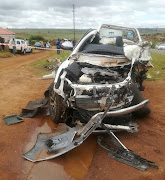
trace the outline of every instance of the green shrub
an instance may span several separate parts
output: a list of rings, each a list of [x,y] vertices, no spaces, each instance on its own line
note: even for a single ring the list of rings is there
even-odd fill
[[[45,40],[43,36],[39,35],[33,35],[31,36],[30,36],[29,40],[31,44],[33,40],[33,43],[35,39],[35,43],[37,41],[44,41]]]
[[[32,45],[36,44],[34,43],[38,41],[36,40],[31,40],[30,43]]]

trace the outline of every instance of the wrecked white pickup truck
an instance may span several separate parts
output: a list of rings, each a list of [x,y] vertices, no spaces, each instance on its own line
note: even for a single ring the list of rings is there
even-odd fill
[[[121,109],[140,103],[142,94],[136,90],[138,85],[140,90],[144,90],[142,83],[146,77],[147,67],[149,61],[151,57],[149,53],[149,46],[147,43],[143,43],[137,29],[106,25],[101,25],[98,30],[93,30],[89,31],[82,37],[69,57],[58,69],[50,95],[50,111],[52,120],[57,123],[68,121],[68,118],[72,117],[72,122],[76,122],[78,120],[83,123],[88,122],[91,117],[98,112],[103,111],[107,108],[108,104],[112,104],[109,110],[114,110]],[[139,115],[149,113],[149,109],[145,106]],[[69,116],[67,115],[69,110]]]
[[[31,151],[30,151],[23,155],[27,159],[34,162],[53,158],[61,155],[78,146],[93,132],[104,132],[108,133],[118,146],[119,150],[118,151],[113,148],[109,149],[109,156],[113,158],[126,163],[139,169],[144,170],[151,166],[149,161],[143,159],[136,155],[125,147],[114,134],[112,131],[121,130],[125,130],[129,132],[133,132],[137,131],[137,125],[131,121],[132,114],[138,116],[144,116],[150,114],[150,109],[148,105],[149,100],[145,100],[140,91],[145,89],[142,84],[144,79],[146,79],[147,66],[150,65],[150,61],[151,57],[149,51],[150,46],[147,42],[142,42],[138,29],[103,24],[96,30],[90,30],[84,34],[75,47],[73,51],[66,61],[63,62],[57,70],[54,82],[50,85],[49,95],[50,111],[51,119],[56,123],[60,123],[56,132],[51,134],[39,134],[36,144]],[[98,143],[108,149],[100,138]],[[44,156],[42,152],[48,152]],[[38,154],[42,154],[39,158]]]

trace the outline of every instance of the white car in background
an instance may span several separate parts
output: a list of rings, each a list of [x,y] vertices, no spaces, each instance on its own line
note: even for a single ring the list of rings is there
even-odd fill
[[[157,47],[159,51],[160,50],[165,50],[165,43],[164,43],[162,44],[161,44]]]
[[[20,39],[11,39],[9,42],[9,48],[10,52],[13,52],[13,47],[15,44],[16,48],[16,52],[26,54],[28,52],[32,52],[32,48],[29,44],[29,41],[27,41]]]
[[[61,46],[62,49],[67,50],[73,50],[73,42],[71,40],[65,39],[64,40],[64,41]]]

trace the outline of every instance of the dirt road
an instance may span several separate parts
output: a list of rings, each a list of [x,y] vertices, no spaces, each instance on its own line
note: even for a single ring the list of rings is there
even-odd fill
[[[3,121],[0,121],[0,179],[11,180],[23,179],[42,180],[52,180],[56,179],[60,180],[75,179],[83,179],[87,180],[92,179],[104,180],[133,179],[165,179],[165,127],[165,113],[164,109],[165,105],[165,94],[164,96],[165,85],[165,81],[159,81],[155,82],[147,82],[146,87],[145,96],[151,100],[151,106],[152,112],[148,118],[135,121],[139,123],[139,132],[134,134],[128,133],[121,133],[117,135],[126,146],[143,157],[156,162],[159,167],[159,170],[151,169],[145,172],[140,171],[111,159],[107,158],[107,152],[98,146],[96,142],[97,137],[93,135],[88,138],[81,146],[62,156],[55,159],[34,164],[26,160],[21,155],[34,145],[37,133],[42,132],[48,133],[52,132],[56,125],[51,122],[49,117],[45,113],[39,114],[34,119],[26,118],[24,122],[19,124],[9,126],[5,125]],[[29,100],[34,100],[37,98],[42,98],[45,90],[50,84],[51,80],[38,80],[39,77],[32,71],[32,67],[28,65],[28,64],[52,53],[43,51],[39,53],[0,59],[0,94],[1,92],[0,100],[1,104],[0,109],[0,118],[10,114],[21,113],[21,108],[25,107]]]

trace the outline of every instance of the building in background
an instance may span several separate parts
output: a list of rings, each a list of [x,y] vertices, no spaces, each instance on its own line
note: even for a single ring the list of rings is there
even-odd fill
[[[4,29],[0,27],[0,37],[4,38],[5,42],[8,42],[11,38],[15,38],[15,33],[11,31]]]

